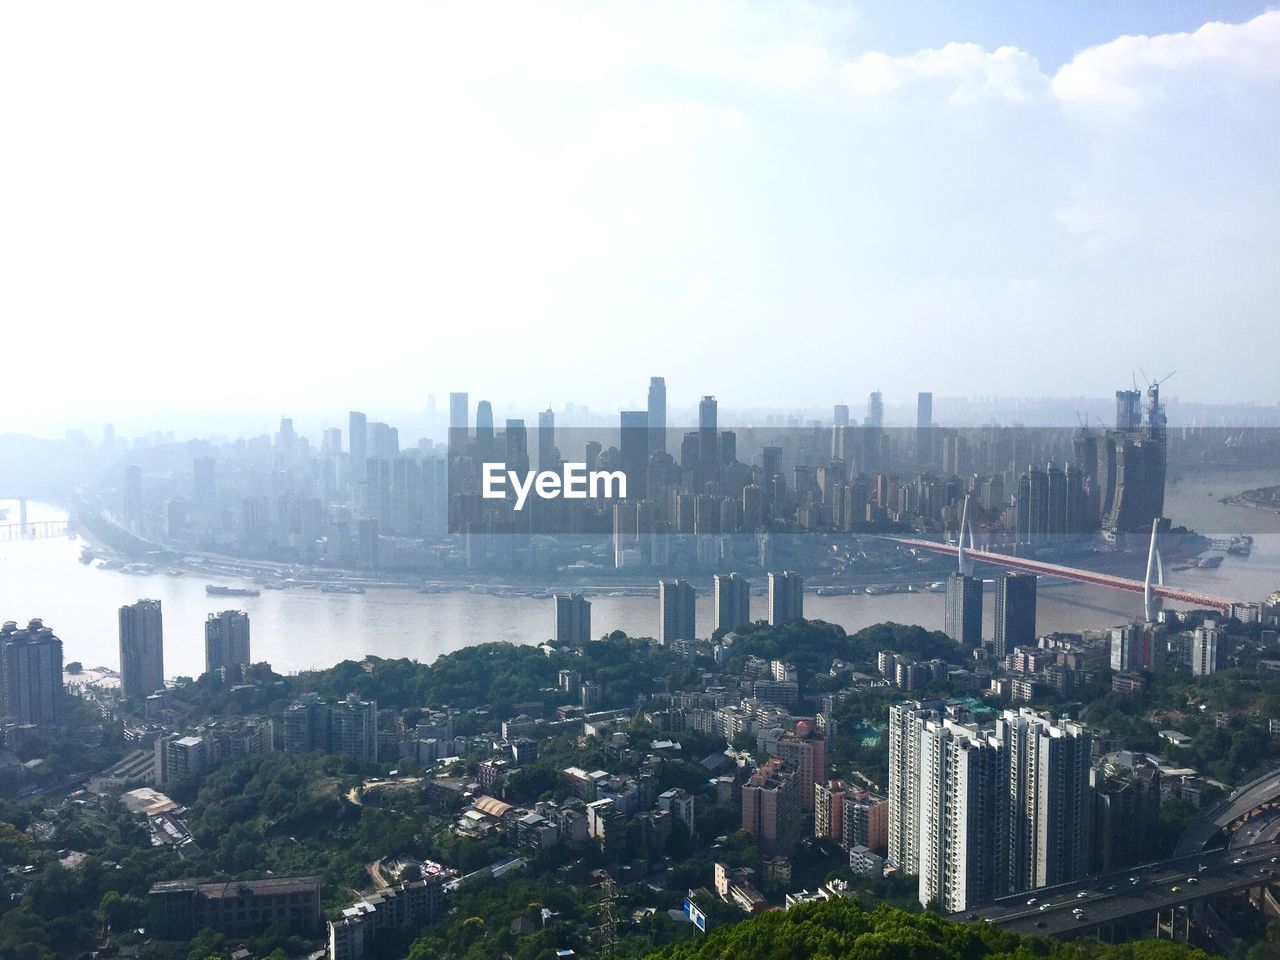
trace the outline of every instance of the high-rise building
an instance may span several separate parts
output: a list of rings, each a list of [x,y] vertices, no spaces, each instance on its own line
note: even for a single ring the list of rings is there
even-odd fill
[[[530,462],[527,433],[524,420],[519,418],[508,418],[505,423],[505,461],[507,468],[521,474],[527,473],[530,468]]]
[[[1216,621],[1207,620],[1193,631],[1191,649],[1191,667],[1193,676],[1207,676],[1215,673],[1219,665],[1220,652],[1219,631]]]
[[[59,725],[63,714],[63,656],[62,641],[39,619],[31,619],[26,628],[18,628],[15,622],[9,621],[0,626],[0,718],[47,727]]]
[[[353,484],[364,479],[366,472],[366,462],[369,456],[368,447],[368,433],[367,416],[362,412],[350,411],[348,421],[348,438],[349,460],[348,472]]]
[[[842,842],[845,799],[848,794],[849,789],[843,780],[836,779],[825,782],[819,782],[814,785],[814,836],[819,837],[826,837],[838,843]]]
[[[159,600],[144,599],[119,608],[119,651],[121,670],[121,696],[136,702],[164,687],[163,636],[161,604]]]
[[[1005,891],[1006,862],[1004,826],[1008,801],[1006,750],[998,738],[975,727],[948,719],[926,719],[921,723],[919,754],[919,899],[922,905],[936,904],[943,912],[957,912],[1001,896]]]
[[[538,470],[557,470],[559,466],[555,442],[555,415],[553,410],[549,408],[539,413],[538,418]]]
[[[581,593],[559,594],[553,595],[554,613],[553,642],[558,645],[583,646],[591,641],[591,603]]]
[[[889,818],[887,832],[888,861],[908,876],[919,873],[920,810],[919,778],[920,764],[920,731],[924,720],[938,718],[943,705],[942,701],[908,701],[890,705],[888,730],[889,748]]]
[[[865,425],[878,431],[883,428],[884,418],[884,408],[882,395],[880,391],[874,391],[869,394]]]
[[[847,851],[856,846],[862,846],[881,854],[885,852],[887,844],[888,801],[881,797],[877,797],[864,790],[845,793],[841,845]]]
[[[353,692],[346,699],[331,706],[329,710],[329,735],[328,752],[367,761],[377,760],[377,703],[372,701],[363,701]]]
[[[647,402],[647,420],[649,433],[648,449],[650,454],[667,452],[666,386],[664,377],[650,377]]]
[[[476,438],[481,459],[492,454],[495,436],[494,420],[491,401],[481,400],[477,402],[476,413]]]
[[[1158,859],[1161,794],[1161,775],[1157,766],[1143,755],[1125,752],[1104,759],[1094,765],[1090,772],[1093,811],[1090,831],[1090,873],[1096,875],[1119,870]]]
[[[703,396],[699,403],[697,453],[698,460],[697,475],[699,482],[698,492],[702,492],[703,485],[717,481],[719,477],[720,457],[718,429],[718,404],[714,396]]]
[[[983,605],[983,584],[981,579],[955,571],[949,577],[946,585],[944,630],[953,641],[964,646],[976,647],[981,644]]]
[[[742,788],[742,828],[757,838],[761,851],[767,855],[791,855],[799,841],[801,821],[801,807],[798,778],[781,759],[775,758],[763,764]]]
[[[803,580],[797,573],[789,571],[773,572],[768,574],[768,623],[774,626],[782,625],[803,617]]]
[[[470,415],[469,398],[467,392],[450,392],[449,397],[449,430],[448,439],[451,453],[458,454],[465,448],[470,428]]]
[[[807,729],[807,722],[795,731],[788,731],[775,741],[769,742],[770,753],[784,761],[788,769],[794,771],[799,784],[800,805],[803,812],[812,812],[814,808],[815,784],[825,782],[827,774],[826,740]]]
[[[932,463],[935,455],[934,444],[934,435],[932,410],[933,396],[931,392],[919,392],[917,398],[916,449],[917,460],[921,463]]]
[[[1017,646],[1034,646],[1036,638],[1036,574],[1002,573],[997,580],[996,587],[992,649],[995,658],[1002,659]]]
[[[650,434],[647,412],[643,411],[620,411],[620,462],[627,479],[627,499],[636,500],[645,498]]]
[[[215,673],[221,668],[250,664],[250,625],[247,612],[228,610],[209,614],[205,627],[206,673]]]
[[[906,874],[919,873],[921,903],[936,903],[945,911],[958,911],[1005,894],[1076,880],[1088,870],[1088,822],[1093,813],[1089,784],[1090,738],[1081,725],[1024,710],[1003,712],[992,730],[967,721],[957,702],[914,702],[897,703],[890,708],[890,788],[888,838],[890,859]]]
[[[1088,823],[1093,809],[1089,793],[1090,739],[1082,725],[1066,720],[1058,721],[1023,707],[1019,712],[1007,711],[997,720],[996,735],[1008,751],[1009,776],[1008,890],[1014,892],[1074,881],[1086,875],[1088,868]]]
[[[727,575],[715,575],[714,580],[714,631],[730,632],[751,622],[749,613],[750,595],[750,583],[740,574],[735,572]]]
[[[696,618],[695,595],[693,587],[683,579],[659,581],[659,642],[665,645],[677,640],[694,640],[696,632]]]

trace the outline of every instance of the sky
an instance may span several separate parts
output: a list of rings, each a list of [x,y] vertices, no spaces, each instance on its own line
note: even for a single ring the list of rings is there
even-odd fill
[[[1141,367],[1154,376],[1178,368],[1175,394],[1190,401],[1276,403],[1280,336],[1280,12],[1260,3],[742,3],[726,0],[633,3],[125,3],[3,4],[0,18],[0,348],[6,361],[0,431],[42,431],[159,411],[279,412],[422,409],[428,394],[462,390],[503,403],[641,405],[649,375],[665,375],[673,406],[713,393],[732,406],[856,404],[875,388],[891,399],[928,389],[939,395],[1107,396]]]

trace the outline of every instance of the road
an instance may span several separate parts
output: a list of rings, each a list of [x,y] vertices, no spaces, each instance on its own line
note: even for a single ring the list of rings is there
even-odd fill
[[[986,919],[1016,933],[1068,937],[1094,933],[1100,927],[1132,921],[1155,916],[1158,911],[1187,904],[1203,898],[1276,881],[1280,874],[1280,841],[1273,839],[1238,849],[1209,851],[1081,882],[1007,897],[979,910],[951,916],[951,920]],[[1074,912],[1077,908],[1083,911],[1079,920]]]
[[[1174,856],[1192,855],[1201,850],[1215,838],[1220,831],[1242,817],[1266,804],[1280,802],[1280,768],[1270,772],[1239,788],[1202,818],[1194,823],[1183,835],[1174,851]]]

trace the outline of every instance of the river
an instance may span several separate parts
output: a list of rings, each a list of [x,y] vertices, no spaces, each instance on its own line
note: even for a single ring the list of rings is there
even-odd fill
[[[143,596],[163,601],[166,675],[196,675],[203,669],[203,623],[208,613],[233,606],[246,610],[251,618],[253,659],[269,661],[279,673],[295,672],[369,654],[431,661],[441,654],[484,641],[536,643],[550,638],[553,602],[544,599],[462,593],[419,594],[411,590],[373,589],[364,594],[325,594],[311,590],[264,591],[256,598],[213,598],[205,596],[205,582],[236,584],[236,580],[202,574],[136,576],[80,563],[81,539],[55,536],[47,539],[0,542],[0,620],[42,619],[63,639],[65,660],[118,668],[117,609]],[[1218,569],[1167,572],[1168,582],[1216,595],[1257,601],[1280,586],[1280,515],[1256,508],[1219,503],[1219,497],[1278,481],[1273,472],[1204,476],[1169,482],[1166,509],[1173,520],[1213,537],[1248,532],[1256,538],[1253,553],[1247,558],[1229,556]],[[1105,628],[1141,615],[1141,597],[1081,584],[1043,585],[1038,604],[1038,628],[1041,632]],[[805,596],[805,616],[840,624],[850,631],[884,620],[942,628],[943,595],[927,593],[820,597],[811,592]],[[654,635],[657,627],[656,587],[653,596],[591,596],[593,634],[619,629],[636,636]],[[698,634],[711,633],[710,575],[696,581]],[[28,503],[28,521],[65,519],[66,513],[48,504]],[[752,596],[752,617],[764,617],[765,597]],[[987,590],[985,635],[991,631],[992,590]],[[0,501],[15,521],[18,504]]]

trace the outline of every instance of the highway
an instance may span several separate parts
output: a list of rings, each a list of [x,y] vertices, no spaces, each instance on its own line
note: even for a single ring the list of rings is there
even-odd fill
[[[1174,856],[1195,854],[1207,845],[1223,830],[1239,819],[1268,804],[1280,802],[1280,768],[1270,772],[1239,788],[1213,808],[1208,814],[1194,823],[1182,836],[1174,852]]]
[[[1066,938],[1096,933],[1100,927],[1150,919],[1153,933],[1156,913],[1217,895],[1277,881],[1280,876],[1280,841],[1273,839],[1242,848],[1215,850],[1140,867],[1102,877],[1007,897],[985,907],[949,917],[954,920],[986,920],[1018,934],[1035,934]]]

